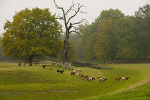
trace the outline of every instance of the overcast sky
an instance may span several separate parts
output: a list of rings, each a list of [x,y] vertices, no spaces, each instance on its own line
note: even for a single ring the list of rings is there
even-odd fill
[[[150,0],[74,0],[74,3],[80,3],[87,7],[85,7],[82,9],[81,10],[85,12],[87,12],[87,14],[77,14],[79,15],[72,20],[78,22],[80,19],[85,18],[89,23],[90,24],[99,16],[101,11],[104,10],[109,10],[110,8],[114,9],[118,9],[123,13],[126,15],[134,15],[134,12],[138,10],[140,6],[141,7],[142,7],[147,4],[150,4]],[[61,14],[61,11],[57,9],[56,8],[53,2],[53,0],[0,0],[0,35],[4,32],[6,32],[3,29],[4,24],[6,21],[6,19],[10,21],[12,21],[16,11],[17,12],[18,12],[25,9],[26,7],[30,9],[37,7],[42,8],[40,9],[46,8],[50,8],[50,12],[52,12],[52,14]],[[56,0],[56,3],[60,6],[64,7],[65,10],[68,10],[72,2],[72,0]],[[63,24],[62,21],[61,24]]]

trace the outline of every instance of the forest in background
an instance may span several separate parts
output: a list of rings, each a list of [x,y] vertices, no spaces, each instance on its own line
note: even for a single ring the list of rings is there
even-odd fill
[[[78,34],[70,34],[70,59],[72,62],[75,61],[94,62],[92,61],[104,62],[108,61],[129,60],[127,61],[134,60],[146,60],[150,59],[150,5],[146,4],[145,6],[141,7],[136,11],[134,16],[125,16],[120,10],[116,9],[103,10],[93,23],[89,25],[80,25],[79,28],[80,34],[83,36],[79,36]],[[42,57],[42,59],[41,59],[37,57],[36,60],[47,60],[54,60],[59,59],[60,62],[62,58],[61,54],[63,52],[61,51],[57,58],[46,57]],[[11,59],[8,57],[4,57],[3,55],[4,53],[2,48],[2,44],[0,42],[0,61],[5,61]],[[60,40],[64,40],[64,36],[62,33],[60,39]],[[0,39],[2,38],[1,36]]]

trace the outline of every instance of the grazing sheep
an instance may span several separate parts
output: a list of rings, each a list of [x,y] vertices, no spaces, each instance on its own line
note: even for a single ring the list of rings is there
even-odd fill
[[[74,68],[75,71],[80,71],[81,73],[82,69],[80,69]]]
[[[46,65],[42,65],[42,66],[44,69]]]
[[[92,77],[88,77],[88,80],[92,81],[96,79]]]
[[[117,80],[119,82],[121,78],[122,77],[118,78],[114,78],[115,83]]]
[[[76,72],[71,72],[71,75],[74,75],[75,73]]]
[[[85,79],[87,82],[88,78],[89,77],[84,77],[84,81]]]
[[[61,75],[64,71],[65,70],[57,70],[58,74],[60,71]]]
[[[49,68],[49,70],[52,70],[52,68]]]
[[[104,78],[104,81],[108,80],[106,79],[108,78]]]
[[[108,79],[106,78],[104,78],[98,77],[97,80],[97,82],[104,82]]]
[[[98,77],[97,82],[103,82],[105,80],[103,78],[99,78]]]
[[[126,77],[126,80],[130,79],[130,77]]]
[[[76,70],[73,70],[73,72],[76,72]]]
[[[122,80],[126,80],[130,79],[130,77],[121,77]]]

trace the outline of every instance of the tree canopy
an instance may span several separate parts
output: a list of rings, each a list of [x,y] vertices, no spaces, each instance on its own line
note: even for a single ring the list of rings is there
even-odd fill
[[[55,18],[55,15],[52,15],[49,9],[41,9],[36,7],[31,10],[27,8],[24,9],[26,10],[21,10],[21,11],[16,13],[13,18],[13,21],[11,22],[7,20],[7,21],[4,26],[5,33],[3,33],[3,39],[1,40],[2,44],[5,54],[5,56],[20,57],[21,57],[29,61],[32,61],[33,57],[38,56],[45,56],[43,55],[52,56],[57,56],[57,54],[61,48],[61,42],[58,38],[60,35],[61,31],[61,27],[62,27]]]
[[[77,37],[77,35],[70,35],[70,39],[68,42],[67,48],[70,48],[69,52],[72,62],[77,57],[78,61],[99,61],[104,62],[102,61],[117,60],[125,60],[129,61],[131,60],[150,59],[150,11],[150,5],[146,4],[145,6],[141,7],[136,11],[134,16],[125,16],[120,10],[116,9],[103,10],[100,14],[95,20],[92,24],[78,25],[78,31],[83,37]],[[36,56],[50,55],[51,56],[57,56],[58,52],[62,51],[64,44],[59,41],[58,38],[60,35],[61,29],[61,25],[55,20],[55,15],[51,15],[47,8],[42,10],[37,8],[30,10],[26,8],[26,9],[19,12],[14,16],[12,22],[8,21],[5,24],[4,29],[7,31],[3,35],[2,41],[2,45],[6,56],[22,57],[29,60]],[[73,25],[77,23],[69,23],[70,19],[67,24],[69,29],[74,29]],[[75,31],[69,31],[68,34],[70,34]],[[59,16],[59,20],[60,19],[64,18]],[[69,44],[73,42],[75,45]],[[72,7],[68,10],[70,11]]]
[[[134,60],[141,59],[145,59],[150,58],[150,31],[150,5],[146,4],[145,6],[139,8],[139,10],[135,12],[135,16],[125,16],[122,12],[117,9],[113,10],[114,9],[105,10],[104,9],[91,25],[83,26],[80,29],[81,32],[83,37],[81,40],[79,40],[78,47],[80,47],[78,51],[84,53],[81,55],[80,53],[80,58],[83,58],[80,60],[93,61],[95,60],[102,61],[117,60],[122,59],[129,60],[136,59]]]

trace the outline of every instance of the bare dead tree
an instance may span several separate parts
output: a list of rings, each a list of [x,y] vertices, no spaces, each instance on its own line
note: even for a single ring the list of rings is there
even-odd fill
[[[72,69],[70,65],[69,56],[69,43],[68,41],[70,32],[71,33],[76,33],[80,35],[79,31],[78,33],[78,29],[79,28],[75,27],[75,25],[83,23],[86,23],[87,22],[86,19],[82,19],[78,22],[72,23],[71,20],[72,19],[79,13],[86,13],[87,12],[82,12],[81,9],[82,8],[86,6],[84,6],[79,3],[76,4],[72,2],[72,4],[69,9],[65,12],[64,8],[57,5],[55,0],[53,0],[56,7],[58,9],[62,10],[63,14],[62,16],[58,15],[60,16],[57,16],[57,19],[63,20],[65,25],[65,31],[66,29],[65,36],[64,45],[63,60],[64,68],[67,69]],[[67,19],[67,15],[68,16],[70,12],[74,12],[74,14],[73,14],[69,17]]]

